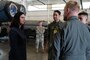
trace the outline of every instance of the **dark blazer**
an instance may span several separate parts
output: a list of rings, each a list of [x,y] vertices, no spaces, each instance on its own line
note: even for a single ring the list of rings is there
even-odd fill
[[[9,56],[9,60],[26,60],[26,38],[24,34],[24,31],[18,28],[14,27],[12,27],[9,33],[10,43],[10,49]]]
[[[73,16],[68,20],[66,27],[63,29],[63,33],[62,35],[61,32],[55,35],[53,46],[53,50],[54,52],[52,58],[52,60],[90,60],[90,34],[87,28],[87,26],[80,22],[77,17]],[[63,38],[62,36],[63,35]]]

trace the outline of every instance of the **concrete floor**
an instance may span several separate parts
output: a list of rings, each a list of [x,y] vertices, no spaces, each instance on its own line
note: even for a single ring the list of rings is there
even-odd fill
[[[41,48],[37,54],[35,48],[35,43],[34,42],[28,41],[27,46],[27,60],[48,60],[47,57],[48,59],[47,55],[48,57],[47,53],[46,49],[43,54],[43,52],[41,52]],[[10,60],[8,59],[9,47],[9,42],[3,42],[1,43],[0,41],[0,54],[1,52],[0,56],[0,60]]]

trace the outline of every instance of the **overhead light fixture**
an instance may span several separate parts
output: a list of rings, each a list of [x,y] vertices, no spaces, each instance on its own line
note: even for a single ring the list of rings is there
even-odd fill
[[[32,5],[34,6],[29,5],[28,7],[28,11],[38,11],[43,10],[47,10],[47,5]]]
[[[52,5],[52,10],[63,10],[65,6],[65,4],[56,4]]]
[[[83,2],[83,9],[89,9],[90,7],[90,2]]]

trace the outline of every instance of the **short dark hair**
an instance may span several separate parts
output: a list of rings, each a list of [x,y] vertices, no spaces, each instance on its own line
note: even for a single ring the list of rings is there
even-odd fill
[[[88,18],[88,13],[84,11],[81,12],[77,15],[86,15]]]
[[[54,10],[54,12],[57,12],[60,16],[61,14],[62,13],[58,10]]]

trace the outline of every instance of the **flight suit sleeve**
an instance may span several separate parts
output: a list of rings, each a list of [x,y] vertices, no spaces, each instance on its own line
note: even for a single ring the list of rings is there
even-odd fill
[[[87,26],[89,31],[90,33],[90,26]]]
[[[90,60],[90,31],[87,29],[89,29],[87,25],[84,26],[88,28],[84,28],[84,31],[85,29],[83,36],[84,34],[85,38],[84,36],[86,43],[86,60]]]
[[[90,48],[87,48],[86,53],[86,60],[90,60]]]
[[[87,45],[86,54],[86,60],[90,60],[90,34],[89,30],[86,37],[87,41]]]
[[[47,37],[48,41],[50,38],[50,25],[48,25],[48,26],[47,34],[48,32]]]
[[[61,38],[59,33],[56,33],[54,39],[53,45],[53,49],[51,50],[53,50],[52,55],[52,60],[59,60],[60,54],[60,40]]]
[[[50,48],[50,44],[51,32],[51,24],[48,25],[47,34],[47,38],[48,48]]]

